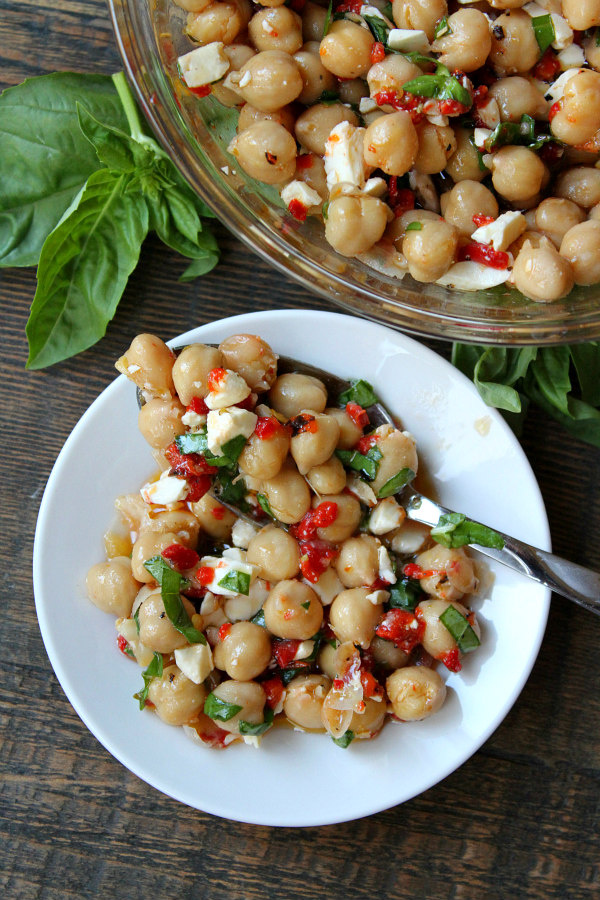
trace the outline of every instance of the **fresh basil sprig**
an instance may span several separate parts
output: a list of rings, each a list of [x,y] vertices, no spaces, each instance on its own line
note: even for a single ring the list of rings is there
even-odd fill
[[[473,544],[498,549],[503,549],[505,542],[501,535],[492,529],[479,523],[467,519],[465,515],[460,513],[448,513],[441,516],[438,523],[431,530],[430,535],[436,542],[448,548],[457,548],[469,544]]]
[[[132,696],[139,701],[139,707],[142,711],[146,704],[150,685],[154,678],[161,677],[163,673],[163,655],[155,651],[152,660],[146,669],[141,673],[144,681],[144,688]]]
[[[212,692],[206,697],[203,709],[204,713],[211,719],[221,721],[228,721],[243,709],[241,705],[230,703],[221,699]]]
[[[206,644],[206,639],[202,633],[193,626],[181,598],[180,589],[183,579],[181,575],[169,566],[163,556],[157,555],[144,562],[144,566],[161,587],[161,597],[168,617],[173,626],[191,643],[199,643]]]
[[[440,620],[453,637],[462,653],[467,653],[475,649],[480,645],[480,640],[465,616],[463,616],[454,606],[450,605],[440,616]]]
[[[448,70],[444,66],[438,65],[435,73],[422,75],[403,84],[403,90],[417,96],[421,96],[441,100],[455,100],[470,109],[472,103],[472,98],[470,93],[455,77],[451,76]]]
[[[344,406],[349,402],[354,402],[366,409],[379,401],[371,384],[363,379],[351,380],[351,386],[347,389],[339,394],[338,399],[338,405]]]
[[[356,450],[336,450],[335,454],[342,462],[345,467],[363,474],[368,480],[372,480],[376,477],[380,462],[383,455],[378,447],[375,445],[368,449],[367,454],[362,454]]]

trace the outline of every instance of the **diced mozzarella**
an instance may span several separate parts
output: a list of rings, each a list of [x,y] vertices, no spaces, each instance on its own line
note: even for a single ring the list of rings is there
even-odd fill
[[[262,735],[242,735],[244,744],[254,747],[255,749],[259,749],[262,738]]]
[[[422,53],[427,52],[430,48],[426,33],[423,30],[394,28],[389,31],[387,44],[390,49],[402,52],[409,52],[414,51]]]
[[[208,644],[197,643],[192,645],[174,650],[175,663],[184,675],[196,684],[201,684],[214,669],[214,665],[211,648]]]
[[[560,51],[565,49],[573,43],[574,34],[566,19],[562,16],[555,13],[550,13],[555,33],[555,39],[552,43],[552,47]]]
[[[378,109],[378,107],[374,99],[367,97],[361,97],[359,101],[359,112],[362,114],[370,113]]]
[[[498,103],[495,98],[491,97],[485,105],[478,107],[477,112],[478,117],[484,124],[487,128],[494,129],[500,122],[500,111]]]
[[[510,272],[508,268],[504,270],[495,269],[474,261],[462,261],[454,264],[436,283],[440,285],[466,291],[475,291],[487,289],[506,282],[510,276]]]
[[[207,442],[209,451],[217,456],[223,455],[222,446],[234,438],[241,435],[247,439],[254,431],[258,418],[254,412],[233,406],[209,411],[207,418]]]
[[[252,618],[262,607],[268,596],[269,592],[265,581],[258,578],[251,584],[248,596],[240,594],[230,598],[226,598],[224,604],[224,610],[229,620],[233,622],[240,621],[246,621]]]
[[[303,640],[299,645],[294,656],[294,661],[304,660],[311,656],[314,650],[315,644],[315,640]]]
[[[509,211],[502,214],[494,221],[475,230],[471,237],[473,241],[486,244],[491,244],[494,249],[504,251],[527,229],[527,222],[524,216],[519,211]]]
[[[378,589],[370,593],[365,598],[374,605],[379,605],[384,603],[388,600],[390,596],[390,592],[382,589]]]
[[[184,80],[188,87],[197,87],[218,81],[226,75],[230,67],[230,61],[224,50],[224,44],[220,42],[212,42],[195,49],[179,57],[178,61],[179,69]]]
[[[259,527],[252,524],[242,519],[237,518],[233,525],[231,537],[234,545],[243,549],[247,549],[251,540],[259,532]]]
[[[227,622],[228,620],[223,610],[222,604],[222,600],[210,591],[207,591],[202,601],[200,608],[200,613],[203,618],[205,627],[210,626],[218,627]]]
[[[207,414],[197,413],[192,410],[187,410],[181,418],[182,423],[186,426],[193,429],[197,429],[206,424]]]
[[[324,161],[328,187],[330,191],[335,184],[346,183],[362,188],[365,183],[367,175],[363,146],[365,128],[356,127],[345,121],[335,126],[327,138],[325,150]]]
[[[250,584],[256,578],[257,572],[257,567],[251,564],[210,556],[202,558],[200,562],[201,567],[210,568],[214,569],[214,574],[213,578],[210,582],[210,591],[215,594],[227,597],[236,597],[239,592],[226,587],[219,583],[225,579],[228,575],[238,573],[247,574],[250,578]]]
[[[388,188],[387,182],[382,177],[375,177],[367,179],[363,189],[363,194],[371,196],[380,197],[384,195]]]
[[[166,506],[185,499],[189,491],[189,487],[187,481],[183,478],[169,474],[169,470],[165,470],[157,481],[149,482],[142,487],[140,491],[142,497],[146,503]]]
[[[419,203],[426,209],[433,212],[440,212],[439,197],[433,181],[430,175],[420,173],[413,169],[409,173],[409,184],[411,189],[415,191]]]
[[[240,88],[244,88],[250,83],[252,79],[252,75],[251,71],[245,71],[241,76],[239,80],[238,85]]]
[[[305,583],[309,585],[317,594],[323,606],[330,605],[337,595],[342,592],[344,588],[334,568],[329,567],[321,575],[315,584],[304,579]]]
[[[536,2],[529,2],[523,6],[523,11],[533,18],[548,15],[548,11],[542,6]]]
[[[381,500],[373,510],[370,515],[368,527],[371,533],[377,535],[381,535],[401,526],[406,514],[404,510],[397,502],[393,496]]]
[[[232,406],[246,399],[250,395],[251,390],[242,376],[231,370],[225,369],[215,385],[214,389],[210,390],[204,400],[206,405],[210,410],[214,410]]]
[[[582,47],[574,43],[573,43],[558,53],[558,59],[563,70],[567,70],[574,67],[579,67],[585,65],[585,55]]]
[[[359,14],[361,17],[368,16],[380,19],[392,28],[392,22],[376,7],[372,5],[364,5],[360,7]]]
[[[424,546],[429,534],[429,528],[412,520],[406,519],[401,527],[393,537],[391,542],[391,546],[394,553],[405,556],[411,556],[419,552]]]
[[[396,576],[393,570],[391,560],[387,548],[381,544],[378,548],[378,557],[379,577],[383,580],[393,585],[397,580]]]
[[[313,207],[322,205],[323,199],[318,192],[302,181],[298,180],[294,180],[285,186],[281,191],[281,197],[285,205],[289,207],[294,200],[302,204],[307,210]]]
[[[553,104],[558,101],[563,97],[566,85],[570,79],[581,72],[587,70],[580,68],[570,68],[561,74],[546,91],[545,98],[551,100]]]
[[[369,507],[374,507],[377,503],[377,498],[372,488],[355,473],[348,473],[346,487],[353,494],[363,503]]]
[[[492,132],[489,128],[484,128],[478,127],[474,129],[473,139],[476,147],[480,150],[484,149],[485,141],[491,136]]]
[[[136,621],[132,618],[120,618],[116,620],[115,626],[118,634],[122,636],[128,643],[139,665],[145,668],[149,665],[153,658],[153,651],[143,644],[139,638]]]

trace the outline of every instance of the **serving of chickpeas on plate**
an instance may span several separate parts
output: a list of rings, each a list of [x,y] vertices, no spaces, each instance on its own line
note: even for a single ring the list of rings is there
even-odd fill
[[[394,425],[371,426],[368,410],[377,400],[371,384],[358,378],[334,398],[320,379],[295,371],[278,372],[278,357],[269,344],[254,334],[234,334],[216,346],[194,343],[175,353],[155,335],[140,334],[115,366],[136,385],[140,402],[138,425],[152,452],[157,471],[140,489],[115,499],[120,525],[105,534],[106,559],[87,572],[87,595],[98,608],[116,617],[117,647],[143,669],[136,700],[171,725],[184,727],[193,738],[218,749],[238,741],[257,745],[264,734],[281,723],[300,731],[326,733],[344,749],[355,739],[375,738],[386,722],[416,723],[439,711],[447,694],[444,672],[460,672],[465,654],[478,648],[482,634],[469,600],[479,587],[475,564],[463,546],[450,545],[434,530],[408,519],[396,495],[418,475],[418,459],[414,437]]]
[[[288,0],[172,0],[182,11],[182,25],[191,47],[177,59],[181,81],[193,93],[239,111],[236,134],[228,147],[233,165],[255,180],[276,187],[291,216],[303,223],[309,216],[322,220],[326,242],[342,256],[356,258],[384,275],[466,291],[514,288],[527,298],[540,303],[562,300],[575,287],[600,283],[600,0]]]

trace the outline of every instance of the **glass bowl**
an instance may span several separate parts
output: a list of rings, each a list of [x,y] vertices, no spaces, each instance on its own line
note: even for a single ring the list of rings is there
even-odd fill
[[[503,286],[485,292],[457,292],[432,284],[418,284],[408,277],[401,281],[382,275],[355,259],[340,257],[325,241],[321,222],[313,219],[300,224],[284,208],[276,190],[250,182],[225,149],[234,133],[229,112],[211,98],[199,99],[182,85],[177,70],[177,57],[194,46],[183,33],[186,13],[169,0],[108,0],[116,35],[125,68],[152,129],[187,181],[231,231],[270,264],[320,295],[359,315],[424,336],[488,344],[553,345],[600,338],[600,287],[575,288],[566,300],[550,303],[536,303]]]

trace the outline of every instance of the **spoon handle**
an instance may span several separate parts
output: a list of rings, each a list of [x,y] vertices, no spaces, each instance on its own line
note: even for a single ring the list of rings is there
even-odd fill
[[[592,570],[530,545],[499,532],[504,540],[504,547],[500,549],[490,548],[478,545],[472,545],[480,552],[548,587],[553,591],[571,600],[590,611],[600,615],[600,574]],[[400,495],[408,518],[432,526],[437,523],[441,515],[451,511],[414,491]]]

